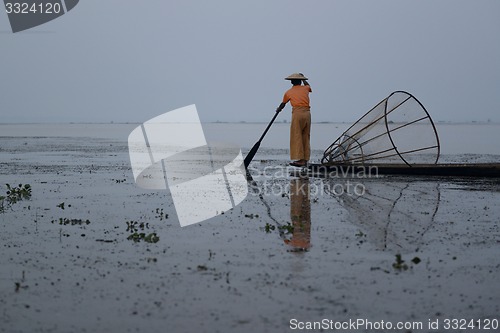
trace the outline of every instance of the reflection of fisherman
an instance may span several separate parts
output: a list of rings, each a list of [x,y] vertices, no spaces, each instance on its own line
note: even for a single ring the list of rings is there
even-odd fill
[[[290,165],[301,167],[306,166],[310,156],[310,134],[311,120],[309,100],[309,94],[312,90],[307,81],[307,78],[301,73],[294,73],[287,77],[286,80],[290,80],[293,86],[293,87],[284,93],[283,101],[279,106],[276,111],[279,112],[283,109],[288,101],[290,101],[292,108],[292,117],[290,129],[290,157],[292,161]]]
[[[297,249],[304,250],[308,249],[310,246],[310,241],[311,237],[310,233],[311,229],[310,208],[309,183],[309,179],[300,178],[298,179],[291,179],[290,183],[291,217],[293,228],[293,234],[291,240],[287,243]]]

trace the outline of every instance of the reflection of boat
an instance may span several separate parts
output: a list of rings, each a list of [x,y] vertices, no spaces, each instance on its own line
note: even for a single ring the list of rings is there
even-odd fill
[[[437,164],[440,153],[440,144],[437,132],[430,115],[421,103],[412,95],[403,91],[396,91],[380,102],[351,126],[325,150],[320,164],[309,165],[313,172],[329,173],[336,170],[343,174],[345,171],[370,172],[370,176],[375,176],[374,171],[379,174],[482,177],[500,177],[500,163],[468,164]]]
[[[349,180],[340,180],[328,179],[325,183],[325,191],[330,193],[350,215],[349,221],[361,229],[358,237],[365,237],[380,250],[395,250],[399,252],[414,252],[422,245],[428,231],[432,229],[441,199],[439,183],[435,182],[407,181],[403,178],[396,179],[392,178],[384,182],[367,180],[357,183],[359,189],[362,185],[363,191],[357,193],[349,189]],[[341,191],[335,186],[344,186],[345,190]]]
[[[418,175],[456,177],[500,177],[500,163],[485,163],[461,164],[457,163],[443,164],[414,164],[410,165],[402,164],[359,164],[337,163],[329,164],[313,164],[309,165],[309,169],[314,173],[325,175],[335,173],[338,175],[355,175],[361,173],[372,178],[378,175],[386,174],[409,175],[414,176]]]

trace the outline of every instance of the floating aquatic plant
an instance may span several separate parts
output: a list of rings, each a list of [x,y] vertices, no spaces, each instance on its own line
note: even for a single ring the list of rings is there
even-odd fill
[[[12,187],[10,184],[6,184],[7,190],[5,196],[0,196],[0,213],[2,213],[8,208],[19,201],[25,200],[29,200],[31,197],[31,185],[27,184],[20,184],[16,187]]]
[[[287,232],[288,234],[292,234],[294,231],[294,226],[288,222],[287,224],[282,226],[278,226],[278,229],[281,231]]]
[[[164,213],[163,208],[156,208],[156,213],[155,218],[161,219],[160,220],[160,221],[168,218],[169,216],[169,215]]]
[[[294,230],[294,226],[290,223],[285,224],[287,225],[280,225],[277,227],[280,232],[284,232],[287,234],[292,234]],[[267,233],[269,233],[275,230],[276,230],[276,226],[269,223],[266,223],[264,227],[264,231]]]
[[[159,235],[158,237],[156,233],[151,233],[144,237],[144,241],[148,243],[157,243],[159,240]]]
[[[77,219],[61,218],[57,219],[59,220],[52,220],[51,223],[53,223],[57,222],[61,225],[87,225],[91,223],[90,220]]]
[[[133,233],[127,237],[128,240],[132,240],[135,242],[146,241],[144,242],[151,243],[156,243],[158,242],[160,238],[159,237],[156,233],[151,233],[147,235],[145,234],[147,233],[139,233],[135,232]]]
[[[355,234],[355,236],[360,238],[362,237],[366,237],[366,234],[364,233],[360,230]]]
[[[127,227],[127,231],[133,232],[131,233],[137,232],[140,230],[142,231],[146,229],[149,229],[149,223],[133,221],[126,221]]]
[[[396,254],[396,259],[394,263],[392,264],[393,268],[400,271],[404,270],[408,270],[409,267],[402,258],[401,254]],[[420,263],[421,261],[422,260],[418,257],[414,257],[411,261],[412,263],[416,265]]]
[[[271,231],[275,230],[275,226],[268,223],[266,223],[265,228],[264,227],[266,233],[270,233]]]
[[[408,266],[402,258],[401,254],[396,254],[396,259],[394,263],[392,265],[393,268],[400,271],[403,270],[407,270],[408,268]]]
[[[418,264],[421,262],[421,259],[418,257],[414,257],[411,261],[413,262],[411,263]]]
[[[127,232],[131,233],[127,238],[128,240],[132,240],[136,242],[144,241],[148,243],[155,243],[159,241],[159,237],[156,233],[152,233],[146,234],[145,230],[149,229],[149,223],[133,221],[126,221],[127,227]]]

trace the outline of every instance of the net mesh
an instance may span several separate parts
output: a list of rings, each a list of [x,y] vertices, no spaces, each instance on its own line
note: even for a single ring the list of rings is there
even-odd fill
[[[418,181],[414,179],[392,177],[386,178],[384,182],[369,180],[358,180],[358,184],[362,185],[364,190],[362,194],[353,193],[348,191],[349,185],[348,180],[330,179],[325,180],[325,191],[328,192],[336,186],[344,186],[345,190],[339,195],[337,190],[332,195],[349,214],[351,222],[362,230],[369,241],[381,250],[396,251],[400,253],[410,253],[418,250],[427,239],[427,233],[431,231],[436,222],[436,218],[441,200],[441,188],[439,182],[432,182]]]
[[[419,164],[438,163],[440,148],[437,132],[430,116],[421,103],[413,96],[406,92],[398,91],[393,93],[379,103],[357,121],[326,149],[322,160],[322,164],[349,163],[404,163],[408,165]]]

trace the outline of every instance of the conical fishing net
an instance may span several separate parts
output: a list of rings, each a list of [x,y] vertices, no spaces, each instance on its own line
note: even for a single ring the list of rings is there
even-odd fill
[[[375,163],[408,164],[406,165],[437,163],[439,158],[440,148],[437,132],[431,117],[422,104],[412,95],[403,91],[396,91],[380,102],[357,121],[326,149],[322,160],[322,164],[353,163]]]

